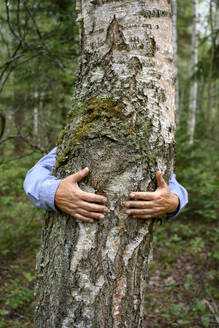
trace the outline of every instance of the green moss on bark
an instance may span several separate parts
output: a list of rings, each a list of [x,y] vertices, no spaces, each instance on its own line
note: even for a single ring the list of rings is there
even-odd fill
[[[70,123],[60,134],[58,144],[62,144],[64,138],[65,140],[65,148],[57,153],[56,168],[57,168],[65,164],[70,155],[73,157],[78,156],[84,145],[83,139],[106,138],[110,139],[114,142],[118,142],[120,144],[126,144],[128,147],[127,160],[125,166],[138,162],[145,162],[156,163],[156,155],[152,153],[148,145],[148,140],[152,132],[152,125],[148,122],[145,121],[145,117],[140,113],[137,114],[137,119],[133,121],[132,115],[125,115],[124,105],[116,101],[112,98],[102,98],[92,97],[86,102],[73,101],[73,110],[69,114]]]
[[[60,155],[57,156],[56,163],[56,167],[64,163],[67,159],[70,152],[82,147],[81,142],[84,136],[88,136],[91,130],[95,130],[98,137],[104,134],[104,128],[111,125],[112,121],[116,119],[120,121],[125,121],[124,109],[124,105],[116,101],[112,98],[102,98],[92,97],[86,103],[74,101],[72,110],[69,114],[70,126],[73,126],[71,130],[71,134],[69,136],[69,126],[61,131],[58,140],[58,145],[60,145],[65,137],[68,137],[67,145]],[[79,120],[79,123],[76,121]]]

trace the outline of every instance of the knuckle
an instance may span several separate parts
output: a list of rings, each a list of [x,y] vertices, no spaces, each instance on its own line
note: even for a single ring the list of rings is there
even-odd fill
[[[71,194],[72,198],[76,198],[78,193],[74,188],[71,192]]]

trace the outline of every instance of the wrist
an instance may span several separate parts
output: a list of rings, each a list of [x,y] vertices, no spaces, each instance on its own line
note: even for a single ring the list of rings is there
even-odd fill
[[[171,213],[176,212],[179,206],[179,199],[177,195],[173,193],[171,193],[170,201],[169,206],[168,213]]]

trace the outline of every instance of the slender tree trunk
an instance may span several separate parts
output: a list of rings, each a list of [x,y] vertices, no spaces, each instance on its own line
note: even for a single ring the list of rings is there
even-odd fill
[[[217,89],[217,81],[213,71],[217,69],[216,65],[214,64],[215,58],[216,57],[219,50],[219,0],[215,0],[215,12],[213,16],[213,12],[212,7],[213,3],[210,3],[210,10],[209,17],[211,29],[211,45],[212,49],[211,54],[211,60],[209,74],[210,74],[209,78],[210,78],[209,84],[211,84],[209,87],[210,91],[208,96],[212,98],[211,105],[211,111],[210,128],[212,136],[213,137],[215,138],[215,133],[217,126],[217,117],[218,119],[217,110],[217,94],[218,96]]]
[[[175,77],[176,81],[175,86],[175,99],[176,117],[176,122],[178,126],[180,122],[180,112],[179,93],[179,88],[178,69],[178,58],[177,60],[178,54],[178,47],[177,43],[178,39],[177,32],[177,0],[172,0],[172,10],[173,16],[172,14],[173,28],[173,45],[174,53],[175,71]]]
[[[33,129],[34,135],[38,136],[39,130],[39,95],[37,91],[34,92],[34,97],[35,101],[33,115]]]
[[[218,93],[217,90],[219,85],[215,80],[214,85],[214,92],[213,90],[214,95],[212,117],[212,122],[214,122],[214,128],[216,132],[218,125],[218,117],[219,115],[217,115],[218,113],[218,96],[217,98]],[[216,34],[215,41],[215,51],[218,52],[219,50],[219,0],[216,0],[215,3],[216,7],[215,14],[215,24],[214,22],[215,28],[215,36]]]
[[[198,58],[198,31],[197,27],[198,21],[198,0],[193,0],[193,16],[192,37],[192,78],[190,90],[189,110],[188,121],[188,127],[189,143],[193,145],[195,129],[196,121],[196,113],[197,101],[198,83],[196,74],[197,70]]]
[[[42,129],[41,122],[40,118],[43,112],[43,102],[44,92],[38,93],[37,90],[34,94],[35,101],[34,105],[33,116],[33,132],[36,139],[38,143],[39,147],[41,147],[42,142],[44,139],[42,135]]]
[[[22,135],[22,130],[24,122],[24,119],[25,115],[23,101],[24,103],[24,98],[22,94],[19,93],[21,92],[16,91],[15,93],[16,103],[16,107],[14,113],[14,121],[17,132],[18,135]],[[25,143],[22,137],[19,137],[14,139],[14,151],[16,154],[20,154],[24,153],[25,147]]]
[[[219,0],[215,0],[215,7],[216,5],[215,14],[215,24],[214,22],[215,27],[216,41],[215,39],[216,48],[219,47]]]
[[[39,328],[62,327],[87,328],[144,327],[144,296],[148,265],[152,256],[153,221],[133,219],[124,214],[124,203],[132,190],[154,190],[155,186],[154,178],[156,170],[161,169],[167,181],[173,173],[175,124],[174,119],[174,71],[172,41],[171,9],[169,1],[109,0],[84,0],[77,3],[81,35],[81,59],[78,82],[73,100],[73,109],[69,115],[69,123],[60,135],[55,171],[58,177],[64,177],[86,166],[90,168],[89,177],[79,186],[86,190],[99,193],[107,196],[109,211],[104,221],[91,224],[82,223],[62,213],[48,213],[44,226],[41,251],[37,263],[38,270],[37,301],[35,327]]]

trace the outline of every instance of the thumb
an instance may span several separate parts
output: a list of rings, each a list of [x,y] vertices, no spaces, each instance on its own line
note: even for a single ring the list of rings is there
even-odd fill
[[[80,181],[87,176],[89,172],[89,168],[87,167],[83,169],[72,175],[72,182],[76,183]]]
[[[156,174],[157,186],[158,188],[162,188],[166,187],[166,183],[163,177],[162,178],[162,174],[161,171],[157,171]]]

